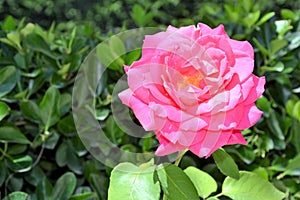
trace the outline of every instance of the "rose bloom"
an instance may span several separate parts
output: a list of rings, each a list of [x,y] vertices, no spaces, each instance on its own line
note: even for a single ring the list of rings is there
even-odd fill
[[[255,101],[261,96],[264,90],[265,78],[256,76],[252,74],[254,66],[254,54],[252,46],[246,41],[238,41],[229,38],[222,25],[212,29],[206,25],[200,23],[196,26],[191,26],[176,28],[169,26],[166,31],[146,36],[143,45],[141,58],[130,66],[125,66],[129,88],[119,94],[121,101],[130,107],[145,130],[154,131],[160,143],[155,155],[162,156],[187,149],[200,157],[208,157],[219,148],[225,145],[238,144],[247,144],[240,131],[251,127],[258,121],[262,113],[255,105]]]

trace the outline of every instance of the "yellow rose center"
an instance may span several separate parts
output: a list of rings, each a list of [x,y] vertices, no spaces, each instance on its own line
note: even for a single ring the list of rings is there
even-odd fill
[[[187,76],[182,76],[184,77],[184,81],[179,83],[178,84],[178,88],[181,90],[188,86],[189,85],[193,85],[199,88],[200,88],[200,82],[203,78],[202,74],[196,73],[195,74]]]

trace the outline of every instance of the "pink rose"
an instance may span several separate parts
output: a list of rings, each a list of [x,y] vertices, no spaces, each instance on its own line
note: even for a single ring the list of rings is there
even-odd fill
[[[259,78],[252,74],[254,65],[254,54],[252,46],[246,41],[238,41],[229,38],[224,29],[223,24],[213,29],[204,24],[199,23],[197,27],[191,26],[176,28],[169,26],[166,31],[146,36],[142,49],[142,57],[130,66],[125,66],[129,88],[118,95],[123,103],[130,107],[144,128],[148,131],[154,131],[160,143],[156,153],[159,156],[167,155],[177,151],[188,149],[200,157],[208,157],[216,150],[224,145],[237,144],[247,144],[240,131],[251,127],[258,121],[262,113],[255,105],[255,101],[261,96],[264,91],[265,77]]]

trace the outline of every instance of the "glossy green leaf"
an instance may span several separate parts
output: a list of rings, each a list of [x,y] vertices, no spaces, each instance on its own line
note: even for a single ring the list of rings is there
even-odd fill
[[[207,198],[209,195],[217,190],[217,184],[213,177],[212,177],[207,173],[194,167],[189,167],[184,170],[184,171],[193,183],[197,191],[199,196],[203,198]]]
[[[287,165],[285,170],[283,174],[286,175],[290,175],[299,176],[300,174],[300,154],[298,155],[292,159],[288,161],[288,165]]]
[[[269,182],[265,180],[265,179],[254,173],[245,171],[241,171],[240,174],[240,179],[237,180],[232,178],[228,177],[224,180],[222,187],[222,194],[236,200],[280,200],[284,198],[285,194],[277,189]]]
[[[269,115],[268,114],[269,110],[270,112],[271,106],[271,105],[269,101],[266,97],[263,96],[259,98],[256,102],[257,107],[261,110],[265,112],[267,112],[263,114]]]
[[[71,197],[75,189],[76,185],[76,178],[74,174],[70,172],[67,172],[58,179],[53,189],[52,195],[52,199],[67,200]]]
[[[60,99],[60,95],[59,90],[52,86],[46,92],[42,100],[39,105],[41,119],[43,123],[45,126],[45,130],[48,130],[49,128],[50,127],[59,121],[60,117],[60,110],[59,105]]]
[[[31,170],[32,166],[32,158],[28,155],[24,155],[26,156],[19,156],[15,158],[11,159],[8,160],[8,165],[11,170],[15,172],[21,173],[22,172],[26,172],[30,170]]]
[[[15,87],[17,79],[16,68],[13,66],[8,66],[1,69],[0,70],[0,97],[2,97],[10,92]]]
[[[251,27],[256,23],[260,16],[261,12],[258,10],[258,11],[251,13],[248,14],[244,20],[244,22],[247,27]]]
[[[288,42],[286,40],[282,39],[275,39],[273,40],[272,40],[270,44],[271,46],[271,54],[273,55],[279,51],[283,48],[287,46],[288,44]]]
[[[296,119],[300,121],[300,101],[297,101],[294,106],[292,113],[292,116],[296,118]]]
[[[16,191],[18,192],[13,192],[11,193],[2,200],[27,200],[28,196],[28,194],[24,192]]]
[[[255,24],[258,26],[259,26],[265,23],[266,22],[275,15],[275,12],[270,12],[266,14]]]
[[[298,121],[293,121],[291,128],[291,143],[295,148],[296,151],[299,155],[300,151],[300,145],[299,140],[300,142],[300,136],[299,132],[300,128],[300,122]]]
[[[273,111],[269,113],[270,115],[269,120],[268,118],[267,123],[270,129],[276,138],[278,138],[278,139],[283,141],[285,139],[284,135],[280,126],[280,122],[277,120],[280,119],[276,114],[275,111]]]
[[[163,167],[159,167],[156,171],[157,171],[158,178],[164,193],[168,200],[197,200],[199,199],[197,191],[193,183],[185,173],[180,168],[176,166],[171,164],[167,164],[167,165]]]
[[[297,100],[293,99],[291,99],[287,101],[286,105],[285,109],[286,108],[287,113],[291,116],[293,116],[293,111],[295,103],[296,105]]]
[[[267,169],[262,167],[260,167],[256,168],[256,169],[251,172],[253,172],[260,176],[266,180],[268,180],[268,173]]]
[[[60,111],[60,115],[62,116],[66,114],[68,112],[69,112],[70,109],[72,104],[72,99],[71,95],[67,93],[62,93],[64,94],[61,94],[59,105]]]
[[[32,49],[36,51],[40,52],[48,56],[53,59],[57,59],[57,58],[50,49],[49,45],[46,42],[41,36],[35,33],[31,33],[26,35],[25,40],[26,44]]]
[[[30,144],[31,142],[27,139],[25,135],[21,133],[19,129],[15,127],[6,126],[2,126],[1,128],[0,126],[0,142],[17,143],[26,144]]]
[[[89,176],[88,180],[94,191],[96,191],[98,196],[101,198],[99,199],[107,199],[107,188],[105,184],[106,180],[107,181],[103,174],[100,175],[95,173],[91,173]]]
[[[296,15],[292,10],[286,9],[282,9],[280,13],[281,13],[281,15],[284,19],[288,19],[295,20],[296,19]]]
[[[52,130],[49,133],[49,131],[45,133],[48,133],[46,140],[44,144],[45,148],[48,149],[54,149],[56,146],[59,140],[60,136],[56,131]]]
[[[64,142],[65,143],[61,143],[56,152],[55,157],[56,162],[58,165],[58,166],[62,167],[66,165],[67,163],[67,151],[68,147],[66,143]]]
[[[0,121],[6,116],[8,115],[10,111],[10,107],[5,103],[4,102],[0,102]]]
[[[42,180],[46,178],[46,174],[43,171],[39,166],[33,166],[32,170],[30,170],[27,174],[27,176],[25,176],[25,180],[32,185],[36,187],[37,187],[40,182],[42,182]]]
[[[228,153],[226,153],[223,149],[219,149],[213,153],[213,158],[217,166],[222,173],[227,176],[237,179],[239,179],[239,172],[238,167],[234,161]]]
[[[26,66],[26,61],[24,56],[19,53],[15,55],[14,58],[15,63],[16,61],[17,67],[18,67],[22,69],[25,69],[27,65]],[[41,71],[39,70],[35,70],[31,73],[24,73],[24,74],[21,72],[22,75],[26,74],[27,75],[32,76],[30,77],[34,77]]]
[[[76,132],[76,130],[73,117],[72,115],[69,115],[61,119],[60,120],[57,125],[57,129],[60,130],[58,131],[64,135],[69,136],[73,136]]]
[[[110,110],[103,108],[105,109],[97,110],[96,111],[95,115],[96,113],[96,119],[102,121],[106,119],[108,117]]]
[[[51,184],[47,178],[48,177],[44,177],[39,183],[37,186],[36,190],[37,198],[38,199],[51,199],[53,188]]]
[[[283,36],[285,33],[293,28],[293,26],[291,26],[291,21],[289,20],[277,20],[279,21],[275,21],[276,31],[279,35],[279,36],[283,37]]]
[[[110,182],[108,193],[108,200],[130,199],[132,200],[137,199],[158,200],[160,196],[160,190],[159,183],[154,183],[153,178],[155,168],[154,166],[144,167],[140,166],[140,167],[134,165],[130,163],[121,163],[115,167],[111,173]]]
[[[20,108],[23,115],[28,119],[34,122],[39,123],[41,121],[40,110],[38,106],[35,102],[28,100],[24,101],[23,100],[20,104]]]

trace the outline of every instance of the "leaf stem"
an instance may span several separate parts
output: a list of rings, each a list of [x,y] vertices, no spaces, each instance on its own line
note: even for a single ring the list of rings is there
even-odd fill
[[[213,198],[217,198],[224,195],[223,194],[222,192],[218,194],[217,193],[214,197],[213,195]]]
[[[174,165],[178,166],[185,153],[189,150],[187,149],[183,150],[179,153],[179,155],[174,164]]]

